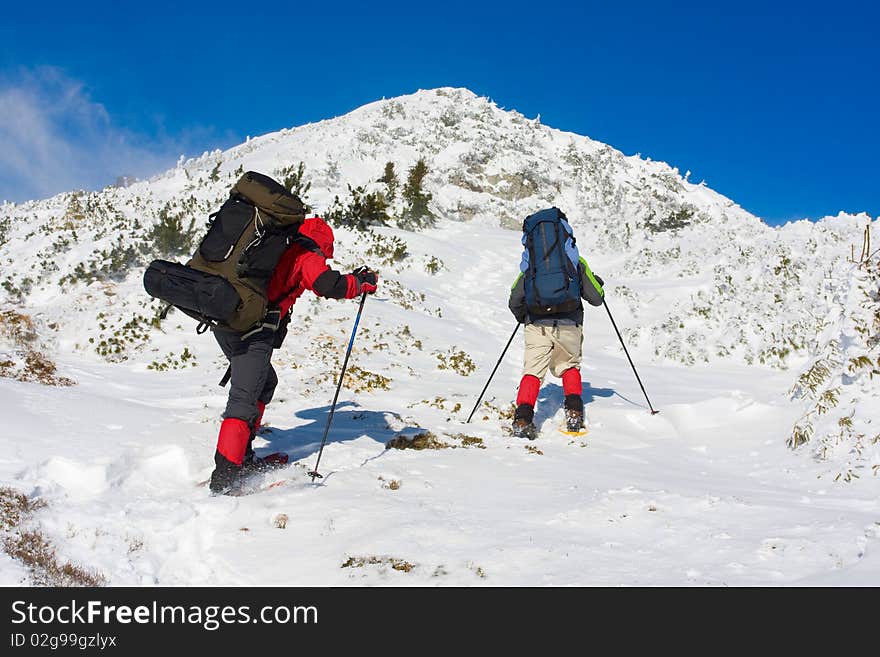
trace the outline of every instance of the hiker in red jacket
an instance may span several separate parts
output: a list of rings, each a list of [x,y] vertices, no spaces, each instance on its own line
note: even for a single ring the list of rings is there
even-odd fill
[[[270,361],[274,349],[280,346],[286,334],[291,307],[306,289],[321,297],[339,299],[356,297],[364,293],[371,294],[377,290],[378,275],[366,267],[344,275],[330,268],[325,261],[333,257],[334,239],[332,230],[322,218],[307,218],[300,228],[298,238],[281,257],[269,282],[266,295],[279,310],[283,319],[277,331],[267,329],[246,336],[232,331],[215,328],[213,332],[218,344],[229,361],[231,374],[229,395],[220,430],[215,455],[215,468],[210,479],[210,489],[217,494],[231,491],[242,471],[266,467],[267,463],[255,456],[251,445],[267,404],[271,401],[278,379]]]

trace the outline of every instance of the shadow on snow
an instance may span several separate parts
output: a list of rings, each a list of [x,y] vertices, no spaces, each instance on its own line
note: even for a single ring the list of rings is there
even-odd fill
[[[406,427],[396,431],[390,427],[389,420],[400,418],[396,413],[389,411],[374,411],[368,410],[350,401],[344,401],[337,404],[327,438],[327,444],[350,441],[363,437],[367,437],[384,446],[393,438],[402,433],[419,431],[419,427]],[[262,456],[274,452],[283,452],[288,454],[292,460],[298,460],[318,452],[331,407],[327,406],[298,410],[294,416],[311,422],[289,429],[271,428],[259,436],[269,443],[256,449],[257,455]]]
[[[564,407],[564,392],[562,386],[552,383],[542,386],[536,407],[535,424],[539,426],[544,421],[552,417]],[[609,398],[618,393],[614,390],[609,388],[593,388],[584,380],[583,385],[582,397],[585,405],[595,402],[596,397]]]

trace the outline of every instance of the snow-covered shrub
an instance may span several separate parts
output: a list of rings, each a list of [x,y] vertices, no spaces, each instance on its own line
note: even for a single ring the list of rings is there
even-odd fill
[[[31,317],[11,309],[0,312],[0,377],[55,386],[68,386],[76,384],[72,379],[58,375],[56,365],[45,353],[46,347],[40,339],[36,321]]]
[[[880,473],[880,428],[871,425],[871,419],[880,405],[880,260],[876,259],[851,267],[846,287],[838,303],[830,312],[820,344],[790,390],[791,399],[804,404],[804,413],[792,429],[788,444],[795,449],[807,446],[815,457],[828,462],[833,469],[835,479],[850,481],[859,477],[867,471],[875,475]]]

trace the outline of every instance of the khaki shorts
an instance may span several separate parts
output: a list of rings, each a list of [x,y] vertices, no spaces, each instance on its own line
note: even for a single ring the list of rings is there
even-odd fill
[[[559,379],[565,371],[571,368],[579,368],[581,364],[583,332],[582,326],[565,324],[554,327],[529,324],[525,327],[524,375],[532,375],[542,381],[548,369]]]

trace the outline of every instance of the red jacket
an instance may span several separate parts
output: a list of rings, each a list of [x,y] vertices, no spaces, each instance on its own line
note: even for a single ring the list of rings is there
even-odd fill
[[[298,233],[312,240],[320,251],[320,254],[298,243],[291,245],[278,262],[268,285],[267,294],[270,302],[278,304],[283,317],[288,313],[291,307],[305,290],[310,290],[319,296],[331,298],[354,298],[358,292],[358,282],[354,276],[340,274],[329,267],[325,260],[333,257],[333,246],[334,238],[332,230],[322,218],[306,218]]]

